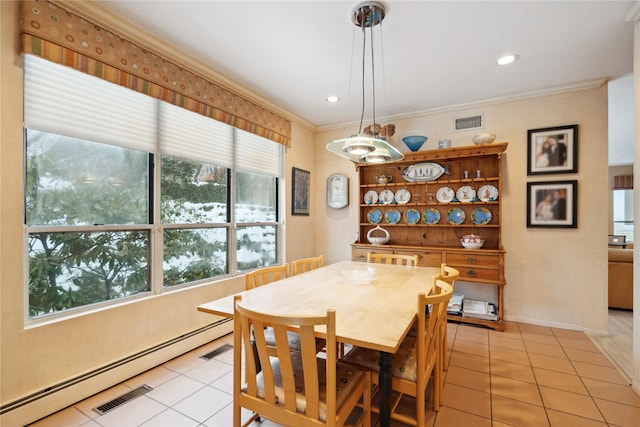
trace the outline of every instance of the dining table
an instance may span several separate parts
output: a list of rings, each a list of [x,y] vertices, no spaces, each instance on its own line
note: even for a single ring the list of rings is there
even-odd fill
[[[381,264],[341,261],[249,290],[241,292],[243,304],[253,310],[282,315],[324,315],[328,309],[336,310],[336,336],[338,342],[379,351],[380,426],[387,427],[390,423],[392,393],[391,366],[393,357],[417,317],[417,295],[422,292],[428,293],[432,286],[434,276],[440,273],[440,268]],[[196,310],[224,317],[233,318],[233,294],[225,297],[199,305]],[[326,338],[326,330],[323,326],[316,329],[317,338]]]

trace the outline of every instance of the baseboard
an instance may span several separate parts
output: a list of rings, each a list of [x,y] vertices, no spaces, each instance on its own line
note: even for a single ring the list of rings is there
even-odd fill
[[[228,318],[221,321],[136,354],[109,365],[98,368],[90,373],[78,377],[60,384],[54,385],[31,395],[5,405],[0,410],[0,426],[23,426],[38,420],[87,398],[97,393],[120,383],[229,333],[233,332],[233,323]]]

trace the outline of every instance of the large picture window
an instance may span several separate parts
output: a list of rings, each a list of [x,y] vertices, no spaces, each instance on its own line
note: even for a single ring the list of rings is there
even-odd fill
[[[281,145],[208,118],[116,86],[76,71],[27,55],[25,59],[25,222],[28,233],[27,255],[29,262],[29,317],[36,317],[146,293],[161,293],[177,287],[214,280],[261,266],[278,263],[281,228],[279,217],[283,150]],[[137,111],[133,118],[130,113],[132,103]]]

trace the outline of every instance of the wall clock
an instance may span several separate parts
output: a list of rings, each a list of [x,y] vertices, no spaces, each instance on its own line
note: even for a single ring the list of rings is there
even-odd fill
[[[326,196],[327,206],[338,209],[348,206],[349,190],[349,181],[348,177],[342,174],[332,174],[327,180]]]

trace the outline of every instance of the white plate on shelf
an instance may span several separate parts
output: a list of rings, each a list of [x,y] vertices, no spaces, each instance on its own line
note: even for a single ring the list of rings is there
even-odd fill
[[[456,193],[456,198],[457,196],[458,201],[465,203],[472,202],[476,196],[476,192],[474,188],[470,186],[466,185],[459,188]]]
[[[378,193],[374,190],[369,190],[364,196],[364,203],[369,204],[374,204],[378,202],[378,197],[379,199]]]
[[[395,196],[393,192],[391,190],[385,189],[380,193],[379,197],[379,201],[383,204],[391,204],[393,201]]]
[[[397,203],[400,204],[404,204],[408,203],[411,199],[411,194],[408,190],[404,189],[399,189],[395,194],[395,198]]]
[[[482,185],[478,191],[478,197],[481,201],[485,202],[490,201],[494,201],[498,199],[499,194],[498,190],[495,186],[491,185]]]
[[[436,199],[441,203],[448,203],[452,201],[455,196],[455,194],[454,190],[449,187],[445,186],[439,188],[436,193]]]

